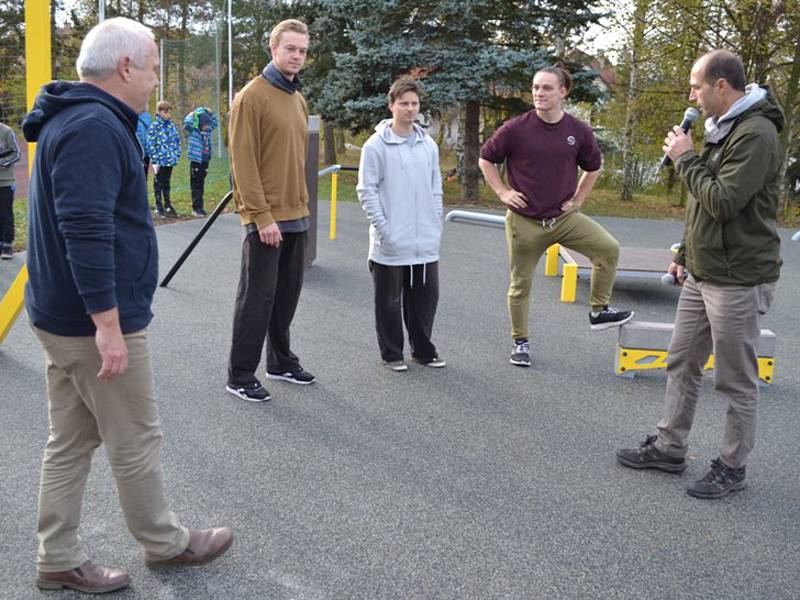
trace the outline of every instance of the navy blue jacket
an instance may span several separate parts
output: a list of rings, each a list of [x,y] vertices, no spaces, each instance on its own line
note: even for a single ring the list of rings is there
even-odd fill
[[[137,115],[132,108],[91,84],[57,81],[44,86],[23,123],[23,132],[27,141],[38,142],[29,191],[28,256],[29,279],[25,295],[26,307],[33,325],[51,333],[64,336],[89,336],[95,334],[95,326],[89,315],[118,307],[123,334],[146,328],[152,318],[151,305],[158,278],[158,255],[156,238],[148,205],[142,150],[136,136]]]

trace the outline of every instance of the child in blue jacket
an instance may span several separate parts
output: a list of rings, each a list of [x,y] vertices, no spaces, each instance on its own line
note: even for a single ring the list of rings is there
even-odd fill
[[[157,115],[148,129],[147,140],[148,152],[155,173],[154,186],[156,209],[159,217],[164,218],[165,214],[175,217],[179,216],[170,203],[170,181],[173,168],[177,163],[181,153],[181,146],[179,134],[174,124],[170,119],[171,103],[161,100],[157,105]],[[162,194],[164,202],[162,207]]]
[[[203,196],[204,192],[204,183],[212,153],[212,132],[218,125],[218,120],[211,110],[201,106],[185,116],[184,123],[184,129],[188,132],[187,155],[190,161],[190,185],[192,197],[192,213],[196,216],[205,217]]]
[[[139,114],[137,124],[136,134],[143,151],[143,162],[145,174],[145,179],[147,179],[150,165],[147,137],[148,130],[153,120],[149,112],[146,111]]]

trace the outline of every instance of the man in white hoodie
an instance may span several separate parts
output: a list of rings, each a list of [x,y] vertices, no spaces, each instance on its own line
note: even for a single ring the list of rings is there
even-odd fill
[[[381,121],[363,148],[361,156],[357,189],[359,199],[370,223],[369,268],[373,276],[376,328],[381,355],[385,365],[393,371],[407,371],[403,353],[403,320],[407,328],[412,360],[434,368],[445,367],[445,362],[438,355],[431,336],[439,296],[438,265],[442,228],[442,186],[437,145],[415,121],[419,113],[422,88],[419,82],[405,75],[393,83],[388,94],[388,106],[393,118]]]

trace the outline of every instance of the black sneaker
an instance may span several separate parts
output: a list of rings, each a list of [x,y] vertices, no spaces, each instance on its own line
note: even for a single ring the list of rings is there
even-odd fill
[[[246,401],[253,402],[265,402],[271,400],[271,397],[266,388],[264,388],[260,382],[256,381],[248,385],[226,384],[226,391]]]
[[[308,385],[314,383],[316,380],[315,376],[301,369],[291,372],[285,372],[279,373],[267,372],[267,379],[280,380],[302,385]]]
[[[7,244],[3,243],[4,244],[0,244],[0,259],[8,260],[13,258],[13,248],[11,244]]]
[[[510,362],[515,365],[524,367],[528,367],[531,365],[530,354],[530,347],[528,339],[519,339],[514,341],[514,347],[510,358]]]
[[[446,366],[446,362],[437,355],[430,359],[422,359],[412,354],[411,358],[414,362],[433,368],[442,368]]]
[[[178,218],[180,216],[179,215],[172,205],[166,205],[165,207],[165,211],[167,215],[174,218]]]
[[[716,499],[721,498],[727,495],[731,492],[743,490],[746,486],[746,468],[733,469],[724,464],[720,459],[714,459],[711,463],[711,467],[704,477],[696,481],[687,488],[687,493],[694,497],[704,499]]]
[[[590,324],[592,330],[603,330],[611,327],[620,326],[632,319],[634,315],[634,311],[620,311],[606,305],[603,309],[596,314],[590,312],[589,316]]]
[[[192,210],[192,215],[196,217],[205,218],[207,215],[205,211],[201,210]]]
[[[656,469],[672,473],[679,473],[685,470],[687,466],[684,458],[671,457],[660,451],[655,447],[656,435],[651,435],[646,438],[639,448],[629,449],[621,449],[616,452],[616,456],[619,463],[627,467],[637,469]]]

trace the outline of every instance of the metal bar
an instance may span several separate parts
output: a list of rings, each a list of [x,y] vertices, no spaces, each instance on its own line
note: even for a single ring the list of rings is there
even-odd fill
[[[229,191],[218,204],[214,210],[207,219],[204,225],[161,282],[159,287],[166,287],[207,231],[225,208],[233,196],[233,192]]]
[[[499,215],[472,211],[458,210],[451,210],[445,217],[445,222],[461,222],[471,224],[505,228],[505,216]]]
[[[217,135],[217,154],[220,159],[222,156],[222,148],[223,144],[222,131],[221,94],[220,88],[221,84],[220,63],[221,65],[220,32],[220,20],[218,17],[215,32],[215,74],[216,82],[215,93],[216,105],[215,107],[218,120]]]
[[[322,177],[330,173],[334,173],[340,170],[342,170],[342,166],[339,164],[335,164],[318,171],[318,177]]]
[[[227,7],[228,29],[228,108],[228,112],[230,112],[233,99],[233,65],[232,34],[232,0],[228,0]]]

